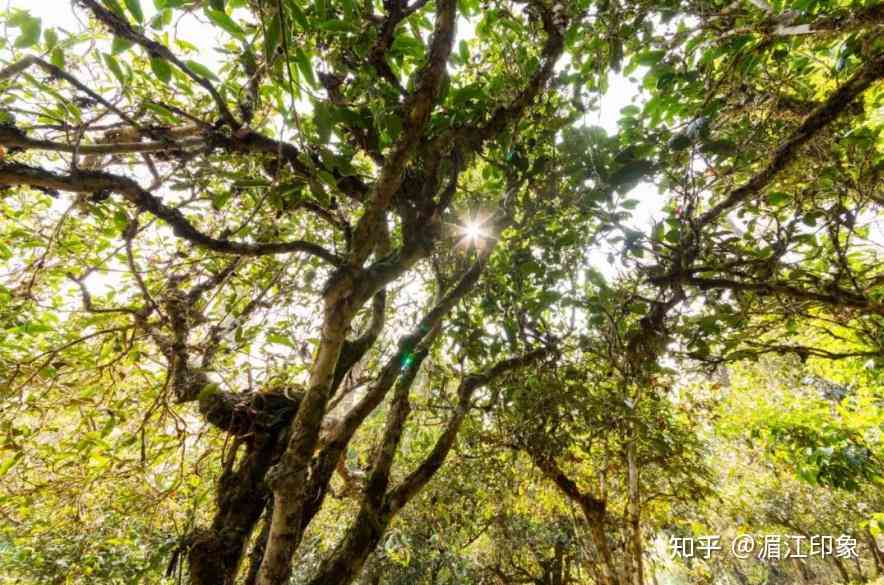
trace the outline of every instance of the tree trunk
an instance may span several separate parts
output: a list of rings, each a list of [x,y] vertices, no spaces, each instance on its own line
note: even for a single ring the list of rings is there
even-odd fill
[[[545,457],[528,449],[528,453],[540,470],[544,472],[568,498],[579,505],[588,526],[590,535],[598,557],[598,574],[600,585],[628,585],[628,581],[622,582],[609,547],[605,527],[606,505],[605,501],[589,493],[581,492],[577,484],[562,471],[553,460]]]
[[[262,564],[258,574],[257,585],[283,585],[290,575],[292,557],[301,540],[305,528],[302,517],[305,503],[312,497],[306,493],[308,467],[319,438],[320,429],[340,352],[346,338],[346,330],[352,316],[352,311],[341,311],[336,307],[331,307],[326,316],[319,349],[312,369],[308,390],[304,396],[292,426],[291,434],[286,451],[267,476],[273,491],[274,502],[269,535]]]
[[[873,569],[876,577],[881,577],[884,573],[884,554],[878,547],[877,541],[871,532],[868,527],[865,527],[864,533],[873,558]]]
[[[371,470],[367,480],[359,512],[342,540],[331,555],[322,562],[316,576],[310,581],[309,585],[348,585],[357,577],[369,555],[373,552],[392,519],[394,512],[385,502],[391,469],[404,427],[410,411],[409,393],[418,371],[427,354],[427,348],[421,348],[415,355],[414,362],[398,381],[391,403],[383,436],[375,451]]]
[[[608,543],[607,535],[604,526],[604,509],[600,511],[584,507],[584,512],[588,525],[593,544],[600,558],[599,569],[601,580],[601,585],[620,585],[618,574]]]
[[[219,479],[217,491],[217,509],[211,528],[197,531],[192,535],[188,558],[189,562],[191,585],[234,585],[244,550],[269,498],[269,491],[264,482],[264,478],[273,461],[273,454],[277,439],[277,433],[255,437],[251,443],[246,445],[246,451],[238,466],[232,463]]]
[[[644,585],[643,548],[641,529],[641,520],[640,481],[638,465],[635,450],[635,438],[627,444],[628,484],[629,543],[630,550],[627,554],[633,558],[632,567],[633,571],[631,581],[632,585]]]
[[[316,575],[308,585],[347,585],[355,579],[383,536],[393,518],[412,498],[420,492],[441,467],[454,444],[461,426],[470,408],[471,400],[475,390],[510,370],[526,365],[547,354],[546,349],[536,350],[520,356],[499,362],[483,373],[467,375],[458,387],[458,404],[446,427],[425,459],[393,489],[388,491],[392,466],[410,410],[409,392],[421,365],[436,334],[435,330],[428,334],[423,346],[414,351],[414,361],[399,379],[391,402],[383,436],[376,449],[359,511],[345,536],[333,553],[322,562]]]
[[[846,567],[841,558],[837,556],[832,555],[830,557],[835,565],[843,581],[843,585],[849,585],[851,578],[849,573]]]
[[[249,570],[242,585],[255,585],[260,567],[264,554],[269,536],[270,524],[272,516],[272,498],[270,498],[265,511],[263,526],[253,546],[249,556]]]

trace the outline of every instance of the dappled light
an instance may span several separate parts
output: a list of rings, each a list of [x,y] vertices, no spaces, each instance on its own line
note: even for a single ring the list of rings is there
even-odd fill
[[[624,1],[620,0],[7,0],[0,10],[0,584],[359,585],[884,585],[884,7],[871,0]]]

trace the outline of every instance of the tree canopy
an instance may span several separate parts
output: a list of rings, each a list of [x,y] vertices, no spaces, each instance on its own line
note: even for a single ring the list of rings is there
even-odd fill
[[[884,180],[884,5],[871,0],[673,1],[615,0],[73,0],[52,3],[68,17],[60,26],[41,8],[14,1],[0,18],[0,325],[0,583],[189,583],[193,585],[506,584],[571,585],[865,583],[884,576]],[[810,541],[824,535],[840,539],[830,555],[732,554],[730,542],[745,535]],[[720,536],[723,549],[711,555],[672,555],[671,543]]]

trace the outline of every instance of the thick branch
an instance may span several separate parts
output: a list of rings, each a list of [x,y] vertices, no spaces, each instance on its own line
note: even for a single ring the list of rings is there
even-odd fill
[[[701,215],[698,220],[699,226],[704,226],[712,222],[723,213],[762,191],[773,180],[775,176],[793,162],[802,146],[806,144],[821,130],[834,120],[861,94],[874,82],[884,77],[884,52],[869,61],[844,84],[828,97],[825,102],[811,113],[789,139],[778,147],[769,163],[744,184],[731,192],[727,197]]]
[[[499,363],[483,374],[466,376],[459,389],[459,403],[458,408],[427,460],[391,495],[386,493],[391,469],[409,412],[409,391],[420,364],[426,355],[426,346],[418,352],[415,362],[399,380],[388,416],[382,441],[376,452],[359,511],[343,540],[338,545],[332,555],[321,564],[316,576],[310,581],[310,585],[337,585],[350,583],[362,567],[369,554],[376,546],[399,509],[426,484],[439,468],[453,445],[455,437],[468,410],[472,394],[479,387],[507,371],[527,363],[546,352],[540,351]]]
[[[398,511],[424,487],[441,467],[453,446],[464,419],[469,410],[472,397],[477,389],[490,383],[504,374],[513,370],[527,366],[548,355],[550,350],[544,348],[527,353],[523,355],[499,362],[485,372],[468,375],[461,383],[458,389],[458,404],[453,415],[449,420],[444,431],[435,444],[433,449],[420,465],[386,496],[387,504],[393,513]]]
[[[200,412],[208,422],[232,435],[243,436],[256,432],[277,432],[287,428],[294,416],[301,398],[301,392],[256,392],[236,393],[226,392],[211,386],[198,395]]]
[[[386,419],[385,430],[380,443],[377,447],[367,479],[363,497],[363,506],[369,506],[375,510],[379,510],[386,494],[392,467],[411,408],[409,399],[410,391],[422,364],[429,352],[428,344],[415,353],[412,364],[403,367],[403,372],[397,383]]]
[[[78,171],[72,174],[64,175],[38,168],[16,163],[2,163],[0,167],[0,184],[13,185],[27,185],[40,188],[83,193],[117,192],[141,211],[151,214],[161,219],[171,226],[176,236],[183,238],[200,247],[220,253],[248,256],[258,256],[302,252],[318,257],[333,265],[340,265],[341,259],[317,244],[300,240],[284,242],[252,243],[213,238],[197,230],[181,211],[167,205],[129,178],[98,171]]]
[[[419,72],[415,91],[406,99],[402,109],[404,113],[400,135],[386,159],[372,190],[368,208],[354,230],[352,257],[350,261],[352,265],[361,265],[373,249],[372,242],[378,231],[377,224],[383,220],[384,213],[391,203],[393,195],[401,186],[405,169],[413,154],[428,121],[446,71],[446,64],[451,51],[455,32],[456,0],[438,0],[435,27],[427,62]]]
[[[552,459],[529,450],[529,454],[539,469],[570,499],[579,505],[587,516],[598,516],[604,514],[606,506],[604,500],[597,499],[590,493],[581,491],[575,481],[567,476]]]
[[[28,138],[24,133],[17,129],[9,126],[0,126],[0,145],[9,148],[18,148],[26,150],[38,150],[58,152],[76,153],[85,155],[94,154],[100,155],[113,154],[142,153],[166,151],[204,145],[206,141],[202,138],[192,138],[174,142],[169,141],[153,142],[115,143],[99,144],[86,144],[78,145]]]
[[[359,360],[363,357],[376,341],[382,330],[385,322],[386,292],[382,290],[373,297],[371,320],[367,329],[360,337],[352,341],[348,340],[343,347],[335,370],[334,381],[332,387],[332,393],[338,388],[343,378]]]
[[[341,433],[345,435],[354,432],[361,422],[380,402],[395,380],[401,368],[402,360],[420,344],[429,333],[440,324],[449,311],[467,294],[471,291],[485,267],[487,255],[479,258],[451,290],[428,312],[411,332],[400,341],[398,350],[387,362],[377,383],[371,388],[363,399],[344,419]]]
[[[403,364],[419,355],[418,347],[426,342],[427,336],[437,329],[448,312],[467,294],[471,291],[482,271],[487,260],[487,254],[481,257],[461,278],[459,282],[425,315],[413,330],[400,340],[397,352],[389,358],[382,369],[377,381],[351,410],[347,412],[341,421],[331,433],[325,445],[317,457],[311,475],[312,493],[322,493],[333,475],[337,463],[358,428],[383,400],[403,371]],[[321,503],[321,498],[309,505],[304,515],[305,524],[309,522],[318,510]],[[411,364],[412,369],[418,364]]]
[[[802,289],[782,282],[743,282],[721,278],[710,278],[688,277],[680,280],[686,284],[693,285],[704,290],[720,288],[731,290],[756,292],[760,294],[776,294],[804,301],[812,301],[835,307],[846,307],[873,314],[884,316],[884,305],[871,301],[867,298],[833,286],[828,287],[831,292],[827,293]]]

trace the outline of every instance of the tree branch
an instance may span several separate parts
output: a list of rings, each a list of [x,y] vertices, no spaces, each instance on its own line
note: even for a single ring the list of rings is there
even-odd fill
[[[479,259],[464,273],[459,281],[419,322],[409,334],[400,339],[398,349],[387,361],[381,371],[377,381],[332,430],[322,449],[315,460],[311,475],[312,493],[320,493],[331,478],[337,463],[356,431],[365,419],[377,408],[404,370],[415,369],[420,364],[416,361],[420,354],[419,348],[426,344],[428,336],[437,330],[443,319],[455,304],[471,291],[487,261],[487,254]],[[318,510],[322,499],[318,499],[307,508],[304,517],[305,524],[309,522]],[[407,368],[402,367],[409,362],[406,358],[416,360]]]
[[[446,71],[446,64],[452,49],[455,30],[456,12],[456,0],[438,0],[435,27],[427,62],[418,74],[414,92],[406,99],[402,109],[404,113],[399,137],[388,155],[370,194],[369,206],[357,224],[354,233],[350,264],[356,266],[361,265],[373,250],[372,241],[378,230],[377,224],[383,220],[384,213],[391,203],[393,195],[401,186],[406,165],[413,155],[436,100],[441,83]]]
[[[0,145],[10,148],[17,148],[25,150],[37,150],[58,152],[75,153],[87,155],[92,154],[102,155],[109,154],[143,153],[167,151],[203,145],[207,142],[202,138],[194,138],[186,139],[176,142],[169,141],[75,145],[44,140],[28,138],[22,131],[10,126],[0,126]]]
[[[258,256],[302,252],[318,257],[335,266],[341,265],[342,259],[317,244],[300,240],[284,242],[250,243],[213,238],[197,230],[181,211],[167,205],[129,178],[98,171],[77,171],[73,174],[65,175],[17,163],[0,163],[0,184],[13,185],[27,185],[40,188],[85,193],[117,192],[139,210],[156,216],[171,226],[175,235],[189,241],[199,247],[221,253],[248,256]]]
[[[547,37],[541,52],[542,64],[531,78],[526,86],[512,102],[495,110],[487,123],[479,127],[462,128],[455,132],[455,136],[447,136],[440,140],[452,140],[466,144],[471,151],[478,151],[486,141],[495,136],[523,114],[545,87],[554,72],[556,64],[564,49],[564,34],[568,24],[568,16],[561,11],[562,7],[558,2],[553,9],[549,9],[541,2],[532,3],[540,12],[543,27]]]
[[[223,120],[236,131],[242,125],[233,115],[223,98],[209,80],[197,74],[183,62],[166,46],[150,39],[130,26],[128,22],[102,6],[95,0],[75,0],[80,4],[89,9],[98,21],[106,25],[115,35],[142,46],[152,58],[161,58],[173,64],[195,82],[206,90],[214,101]]]
[[[122,120],[139,129],[142,129],[139,124],[99,94],[93,91],[79,80],[62,69],[34,55],[30,55],[0,71],[0,80],[4,80],[17,74],[21,73],[33,65],[37,65],[46,71],[52,76],[64,79],[115,114]]]
[[[389,493],[386,499],[387,504],[394,513],[399,510],[424,487],[441,467],[453,446],[458,433],[469,410],[471,399],[477,389],[490,383],[504,374],[513,370],[525,367],[550,354],[550,349],[543,348],[499,362],[489,369],[481,373],[469,375],[463,379],[458,389],[458,404],[453,415],[449,420],[444,431],[435,444],[433,449],[417,468]]]
[[[837,118],[842,111],[874,82],[884,77],[884,52],[870,60],[845,83],[827,98],[824,103],[814,110],[791,136],[774,153],[769,163],[744,184],[735,189],[722,200],[700,216],[697,221],[699,227],[708,225],[723,213],[763,190],[772,180],[794,160],[800,148],[810,141],[818,132]]]
[[[835,307],[847,307],[870,313],[884,316],[884,305],[872,302],[867,298],[834,286],[829,286],[830,294],[803,289],[781,282],[744,282],[720,278],[684,277],[680,275],[675,275],[675,279],[689,285],[696,286],[702,290],[715,289],[723,289],[756,292],[760,294],[777,294],[800,300],[817,302]],[[661,279],[653,279],[652,282],[664,282],[673,278],[665,277]]]

